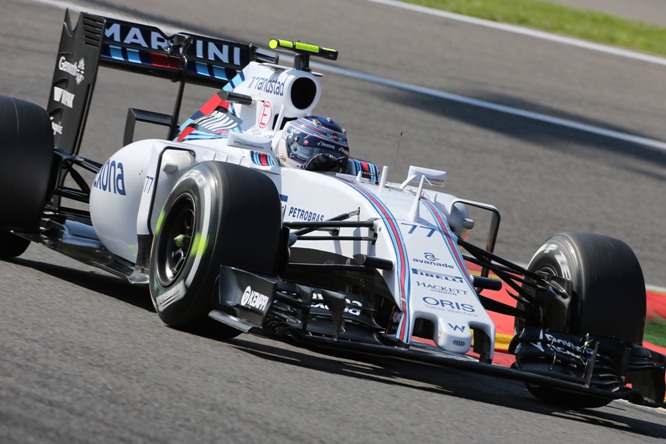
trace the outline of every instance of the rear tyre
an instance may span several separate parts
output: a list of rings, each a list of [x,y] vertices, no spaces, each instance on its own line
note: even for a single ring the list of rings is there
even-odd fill
[[[555,235],[545,242],[529,263],[528,270],[535,272],[541,272],[571,280],[572,299],[568,316],[563,329],[561,325],[549,325],[555,319],[560,320],[565,317],[564,313],[542,313],[533,317],[542,320],[538,323],[528,321],[526,325],[547,328],[578,336],[590,335],[625,343],[642,344],[645,325],[646,307],[646,298],[644,278],[639,262],[630,247],[622,241],[606,236],[588,233],[565,233]],[[568,392],[543,386],[528,385],[528,390],[536,397],[547,402],[570,407],[600,407],[609,403],[608,399]],[[516,330],[522,329],[526,324],[521,321],[516,321]],[[544,310],[553,309],[557,304],[547,305]]]
[[[194,167],[181,178],[168,198],[160,215],[155,232],[150,261],[150,290],[153,303],[160,318],[169,326],[189,329],[201,326],[211,308],[218,291],[217,279],[220,265],[233,266],[257,273],[270,274],[275,272],[279,248],[281,221],[281,210],[277,191],[272,181],[261,173],[237,165],[215,162],[203,162]],[[220,324],[223,336],[230,338],[240,334],[239,330]]]
[[[37,231],[42,212],[46,204],[51,187],[52,170],[54,155],[53,133],[49,116],[45,110],[32,103],[0,95],[0,160],[0,220],[0,258],[11,258],[22,254],[28,246],[30,242],[9,233],[10,228],[25,232],[33,232]]]

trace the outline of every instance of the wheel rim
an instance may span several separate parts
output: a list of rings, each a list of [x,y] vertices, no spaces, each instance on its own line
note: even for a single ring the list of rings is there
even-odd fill
[[[167,287],[176,281],[184,269],[190,254],[190,249],[195,232],[195,204],[191,196],[185,195],[179,198],[172,206],[163,224],[158,253],[158,261],[157,274],[161,285]]]

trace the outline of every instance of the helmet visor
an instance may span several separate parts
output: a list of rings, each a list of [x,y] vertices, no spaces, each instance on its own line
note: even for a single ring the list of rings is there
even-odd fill
[[[316,137],[308,137],[292,136],[287,139],[288,153],[291,158],[300,163],[304,163],[311,158],[319,154],[323,153],[331,155],[337,158],[343,157],[348,155],[348,149],[340,145],[324,141]]]

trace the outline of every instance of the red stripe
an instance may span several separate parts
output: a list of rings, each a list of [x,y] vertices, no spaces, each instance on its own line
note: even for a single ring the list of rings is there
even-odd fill
[[[186,127],[179,135],[177,139],[178,142],[182,142],[184,139],[186,137],[191,133],[194,131],[194,127],[190,126],[188,127]]]
[[[164,54],[150,53],[151,64],[154,66],[172,69],[178,69],[179,67],[178,59]]]
[[[216,94],[212,97],[199,109],[205,115],[209,115],[219,107],[224,107],[222,108],[228,109],[230,103],[223,100]]]
[[[447,242],[454,258],[458,263],[460,270],[465,270],[467,269],[462,257],[461,256],[456,244],[453,240],[449,230],[448,226],[442,219],[438,209],[436,207],[431,201],[424,199],[424,201],[430,209],[433,214],[440,229],[441,230],[446,242]],[[473,284],[469,277],[467,273],[464,273],[465,278],[469,285],[473,287]]]

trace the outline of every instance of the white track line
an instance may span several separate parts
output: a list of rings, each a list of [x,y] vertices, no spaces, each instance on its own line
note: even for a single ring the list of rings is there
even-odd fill
[[[384,78],[327,64],[312,62],[311,66],[321,70],[386,86],[465,104],[521,117],[545,123],[551,124],[641,145],[666,152],[666,142],[635,135],[607,129],[570,120],[476,99],[407,83]],[[390,0],[365,0],[377,3],[416,11],[438,16],[520,33],[524,35],[537,36],[570,44],[592,48],[605,48],[604,51],[627,57],[636,58],[643,55],[629,51],[624,51],[580,41],[561,37],[517,27],[445,12]],[[67,8],[78,11],[83,10],[82,6],[68,1],[54,0],[32,0],[33,2],[46,4],[64,9]],[[85,7],[86,11],[100,15],[109,15],[109,11]],[[666,66],[666,59],[653,58],[662,61]],[[158,26],[160,24],[150,23]]]
[[[531,29],[515,25],[506,24],[439,10],[393,0],[365,0],[371,2],[435,16],[457,21],[486,27],[546,40],[578,47],[628,58],[661,65],[666,67],[666,58],[655,56],[633,51],[573,38]]]
[[[516,116],[578,130],[615,139],[638,144],[666,152],[666,142],[607,129],[573,121],[508,106],[485,101],[420,86],[397,81],[317,62],[311,62],[311,66],[321,70],[386,86],[465,104]]]

